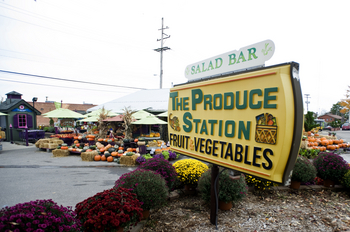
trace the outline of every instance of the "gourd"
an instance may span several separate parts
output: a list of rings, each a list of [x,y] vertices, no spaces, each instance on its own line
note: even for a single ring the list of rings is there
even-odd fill
[[[68,147],[66,146],[61,146],[61,150],[68,150]]]
[[[116,149],[112,147],[107,150],[111,153],[115,151],[116,151]]]
[[[107,150],[104,154],[106,158],[110,157],[111,155]]]
[[[101,157],[101,161],[106,161],[106,159],[107,159],[105,155],[102,155]]]
[[[119,147],[116,143],[114,147],[116,149],[118,149]]]
[[[125,143],[129,143],[129,139],[123,139],[124,144]]]
[[[89,146],[90,149],[95,150],[96,149],[96,145],[93,145]]]
[[[136,153],[132,152],[128,152],[127,151],[126,156],[132,156]]]
[[[115,159],[111,156],[107,157],[107,159],[108,162],[113,162],[114,160]]]
[[[118,150],[118,154],[123,154],[125,152],[122,150]]]
[[[118,156],[118,152],[115,151],[110,154],[114,157]]]
[[[101,159],[101,155],[95,155],[94,160],[96,161],[100,161]]]

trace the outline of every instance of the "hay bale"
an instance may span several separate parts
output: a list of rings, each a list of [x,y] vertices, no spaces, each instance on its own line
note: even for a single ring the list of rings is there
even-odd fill
[[[95,150],[94,151],[88,152],[83,152],[81,153],[81,157],[82,161],[94,161],[94,157],[99,153]]]
[[[54,143],[57,143],[59,145],[63,144],[64,142],[65,141],[59,139],[54,141],[56,142]]]
[[[129,165],[136,165],[136,158],[138,158],[134,155],[132,156],[128,156],[122,155],[124,156],[121,156],[120,160],[120,164]]]
[[[52,151],[54,157],[60,157],[69,156],[69,154],[70,154],[68,150],[66,150],[56,149]]]
[[[48,149],[56,149],[58,145],[57,143],[49,143],[48,145]]]
[[[40,148],[45,149],[46,149],[50,146],[48,144],[50,143],[41,143],[40,146]]]
[[[301,141],[300,148],[307,149],[308,148],[307,143],[309,142],[305,141]]]

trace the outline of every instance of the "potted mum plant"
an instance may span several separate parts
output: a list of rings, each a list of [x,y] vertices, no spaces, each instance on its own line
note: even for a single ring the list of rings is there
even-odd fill
[[[168,188],[164,179],[161,175],[155,172],[150,170],[141,169],[137,169],[131,172],[123,174],[115,183],[115,188],[122,187],[127,188],[137,195],[137,199],[143,204],[141,206],[144,211],[143,216],[144,219],[148,218],[149,214],[149,210],[162,207],[166,203],[168,196]]]
[[[10,207],[6,207],[0,210],[0,231],[70,231],[72,232],[81,231],[81,224],[74,211],[72,211],[71,207],[66,208],[58,205],[50,199],[51,200],[39,200],[18,204],[14,206]]]
[[[310,182],[314,180],[316,176],[317,172],[315,166],[306,158],[302,156],[298,155],[293,171],[291,179],[292,180],[291,187],[291,188],[295,189],[299,189],[301,182]]]
[[[185,191],[189,194],[195,194],[195,188],[197,187],[198,181],[201,176],[204,172],[208,170],[208,166],[202,162],[192,159],[184,159],[176,162],[173,165],[177,173],[177,177],[185,186]]]
[[[219,193],[218,191],[219,208],[223,210],[228,210],[232,208],[232,203],[237,202],[245,197],[247,193],[248,189],[245,179],[244,175],[239,175],[236,179],[232,179],[229,175],[228,171],[226,170],[219,175]],[[201,198],[206,202],[210,202],[211,198],[211,169],[209,169],[201,176],[198,182],[198,188],[201,194]]]
[[[76,212],[83,225],[84,231],[99,232],[115,231],[118,232],[123,231],[124,228],[132,225],[136,225],[142,219],[142,213],[141,202],[136,198],[136,194],[125,188],[119,187],[121,188],[114,188],[106,190],[84,200],[76,205]]]
[[[162,158],[154,158],[146,161],[139,166],[139,169],[151,170],[154,171],[162,176],[166,182],[169,191],[172,190],[176,179],[177,174],[174,167],[169,162],[169,161]]]
[[[314,159],[313,163],[317,171],[317,176],[324,180],[324,186],[328,187],[333,186],[333,188],[335,183],[340,183],[340,182],[349,169],[349,166],[347,162],[339,155],[335,153],[329,152],[322,152]]]

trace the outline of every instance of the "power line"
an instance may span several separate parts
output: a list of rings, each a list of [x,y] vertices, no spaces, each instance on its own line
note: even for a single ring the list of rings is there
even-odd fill
[[[46,86],[62,88],[77,89],[93,91],[106,92],[111,92],[115,93],[115,91],[102,90],[92,89],[80,88],[74,87],[60,86],[44,84],[36,83],[27,82],[11,80],[0,79],[0,81],[15,82],[15,83],[28,84],[37,85]],[[124,92],[122,93],[126,93],[128,92]],[[120,94],[120,91],[119,92]]]
[[[44,76],[40,75],[32,74],[23,73],[8,71],[4,70],[0,70],[0,72],[2,72],[12,74],[28,76],[37,77],[41,78],[54,80],[65,81],[81,83],[88,84],[99,85],[113,87],[123,88],[136,89],[145,90],[146,88],[131,87],[127,86],[123,86],[107,84],[98,83],[82,81],[72,80],[60,78]]]

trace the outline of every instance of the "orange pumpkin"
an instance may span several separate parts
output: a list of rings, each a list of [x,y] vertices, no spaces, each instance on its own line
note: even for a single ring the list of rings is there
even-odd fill
[[[114,160],[115,159],[111,156],[110,155],[107,159],[108,162],[113,162]]]
[[[74,144],[76,145],[76,147],[80,147],[80,143]]]
[[[333,144],[333,140],[329,140],[329,145],[332,145]]]
[[[102,155],[101,157],[101,161],[106,161],[107,159],[105,155]]]
[[[124,148],[123,147],[119,147],[118,150],[124,150]]]
[[[105,148],[100,148],[100,150],[99,151],[103,153],[104,151],[105,153]]]
[[[343,143],[345,141],[343,139],[339,139],[340,143]]]
[[[96,161],[100,161],[101,159],[101,155],[95,155],[94,160]]]
[[[79,143],[79,141],[77,140],[75,140],[74,143],[75,144]]]
[[[68,150],[68,147],[67,146],[63,146],[62,145],[61,150]]]
[[[135,139],[134,142],[138,142],[138,139]]]
[[[329,141],[326,139],[322,140],[321,139],[321,143],[324,147],[325,146],[329,145]]]
[[[74,136],[74,139],[77,140],[79,139],[78,136]]]
[[[134,150],[131,148],[127,148],[127,152],[132,152]]]
[[[110,154],[114,157],[118,156],[118,152],[113,152]]]
[[[98,141],[100,141],[100,142],[104,140],[101,138],[99,138]]]
[[[76,150],[76,148],[74,148],[71,150],[75,152]]]

